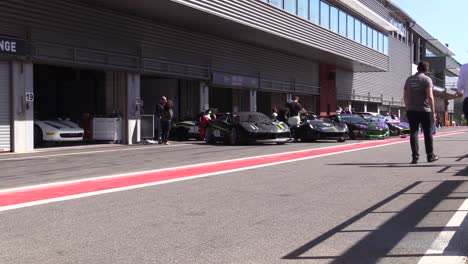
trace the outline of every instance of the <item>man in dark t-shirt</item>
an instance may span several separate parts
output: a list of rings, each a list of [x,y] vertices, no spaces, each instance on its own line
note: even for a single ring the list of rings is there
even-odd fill
[[[406,108],[407,117],[410,125],[410,142],[412,153],[412,159],[411,164],[417,164],[419,158],[418,131],[420,124],[422,125],[424,136],[427,159],[428,162],[433,162],[439,159],[439,157],[433,153],[433,140],[431,131],[432,125],[436,118],[436,114],[434,110],[433,84],[432,79],[425,74],[428,70],[429,66],[427,62],[420,62],[418,65],[418,72],[414,75],[407,78],[404,88],[404,100]]]

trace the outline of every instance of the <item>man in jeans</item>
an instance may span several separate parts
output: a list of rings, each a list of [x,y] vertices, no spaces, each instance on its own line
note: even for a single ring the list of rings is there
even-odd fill
[[[410,142],[412,153],[412,159],[411,164],[417,164],[419,157],[419,149],[418,128],[421,123],[424,134],[424,139],[427,157],[427,162],[433,162],[439,159],[439,157],[433,153],[433,140],[431,131],[432,125],[436,118],[433,93],[433,84],[431,78],[425,75],[429,68],[428,62],[420,62],[417,68],[418,72],[414,75],[409,77],[406,81],[404,88],[404,100],[406,108],[407,117],[410,125]]]
[[[468,121],[468,63],[462,66],[460,70],[460,75],[458,81],[457,93],[457,97],[464,97],[463,106],[463,111],[465,119]]]

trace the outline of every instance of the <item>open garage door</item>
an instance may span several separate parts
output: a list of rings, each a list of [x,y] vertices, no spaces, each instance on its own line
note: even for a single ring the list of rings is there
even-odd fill
[[[8,61],[0,61],[0,152],[7,152],[11,150],[11,128],[10,99],[10,74],[9,69],[10,65]]]

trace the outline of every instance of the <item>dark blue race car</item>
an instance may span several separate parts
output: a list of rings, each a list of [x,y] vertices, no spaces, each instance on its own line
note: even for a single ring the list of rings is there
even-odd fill
[[[360,138],[363,139],[384,139],[389,137],[389,130],[388,126],[384,123],[380,122],[376,122],[372,120],[367,120],[359,115],[351,114],[344,114],[340,115],[333,115],[329,117],[334,121],[340,123],[345,123],[348,127],[350,139],[356,139]]]

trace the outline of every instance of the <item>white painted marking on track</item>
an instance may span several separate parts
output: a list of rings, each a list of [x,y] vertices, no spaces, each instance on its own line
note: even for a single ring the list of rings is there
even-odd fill
[[[417,264],[466,264],[467,256],[457,255],[452,255],[463,253],[461,252],[445,252],[445,251],[456,232],[452,230],[450,232],[447,228],[460,227],[467,215],[468,199],[465,200],[452,217],[447,223],[445,227],[446,230],[441,231],[433,242],[430,247],[426,252],[424,258],[423,256]],[[432,256],[437,253],[440,256]],[[444,253],[448,255],[444,256]]]
[[[54,157],[69,156],[80,155],[91,154],[102,153],[111,152],[126,151],[137,150],[146,149],[159,148],[176,147],[190,145],[188,144],[173,144],[166,146],[158,146],[160,145],[154,146],[137,147],[127,148],[121,148],[117,149],[99,150],[92,151],[76,152],[69,153],[55,154],[43,155],[33,156],[23,157],[0,159],[0,163],[2,161],[23,160],[35,159],[44,158]]]

